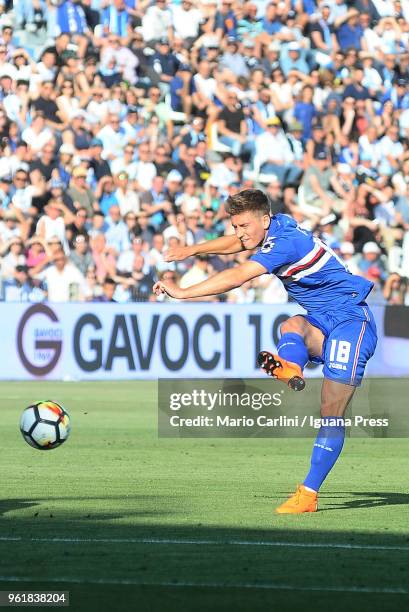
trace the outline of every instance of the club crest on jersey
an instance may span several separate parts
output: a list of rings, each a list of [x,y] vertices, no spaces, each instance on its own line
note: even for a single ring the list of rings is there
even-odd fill
[[[262,253],[266,253],[270,252],[274,245],[274,238],[272,237],[268,237],[266,241],[263,244],[260,250],[261,250]]]

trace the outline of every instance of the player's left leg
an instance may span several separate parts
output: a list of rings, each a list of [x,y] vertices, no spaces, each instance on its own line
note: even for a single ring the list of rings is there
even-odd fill
[[[261,351],[258,357],[258,363],[262,370],[271,376],[287,383],[293,390],[298,391],[304,389],[305,384],[303,376],[303,370],[309,359],[317,356],[321,358],[324,339],[324,335],[320,329],[312,324],[306,317],[299,315],[291,317],[281,324],[280,328],[281,336],[277,346],[277,355],[266,351]]]

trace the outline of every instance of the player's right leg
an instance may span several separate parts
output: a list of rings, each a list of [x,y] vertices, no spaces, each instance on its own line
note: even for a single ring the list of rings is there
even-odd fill
[[[298,315],[290,318],[280,326],[281,336],[277,346],[277,355],[266,351],[259,352],[258,361],[258,365],[265,372],[271,376],[285,382],[294,390],[298,391],[304,389],[305,385],[303,374],[303,370],[311,355],[321,357],[324,338],[322,331],[313,325],[302,316]]]
[[[373,354],[376,346],[376,328],[371,313],[365,309],[366,318],[362,320],[352,318],[336,326],[329,335],[325,346],[324,363],[324,378],[321,395],[321,411],[322,423],[313,448],[310,469],[304,481],[303,485],[299,486],[296,493],[276,510],[279,513],[295,513],[314,512],[317,508],[318,491],[339,457],[343,448],[345,433],[344,414],[353,396],[356,387],[360,385],[364,372],[366,364]]]

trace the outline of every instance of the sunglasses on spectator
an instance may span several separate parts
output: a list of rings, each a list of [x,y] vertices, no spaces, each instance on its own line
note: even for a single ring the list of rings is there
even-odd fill
[[[170,274],[166,274],[163,276],[163,280],[176,280],[176,276],[172,274],[168,275]]]

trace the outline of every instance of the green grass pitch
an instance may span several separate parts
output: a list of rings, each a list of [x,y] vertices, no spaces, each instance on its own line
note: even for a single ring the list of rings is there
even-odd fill
[[[57,589],[70,591],[72,611],[173,610],[236,610],[393,611],[409,609],[409,439],[347,439],[343,454],[322,490],[319,513],[299,516],[275,516],[272,509],[289,494],[307,470],[313,440],[243,439],[157,439],[156,384],[145,382],[63,383],[14,383],[0,383],[2,403],[0,534],[0,590]],[[60,448],[46,453],[31,449],[20,436],[18,422],[22,409],[36,399],[52,399],[63,404],[71,414],[74,429],[68,442]]]

